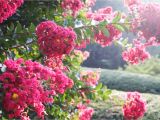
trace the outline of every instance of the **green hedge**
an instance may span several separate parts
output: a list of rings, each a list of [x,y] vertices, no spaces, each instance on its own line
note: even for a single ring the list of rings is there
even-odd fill
[[[149,75],[145,75],[133,73],[123,71],[109,70],[105,69],[101,69],[101,82],[106,85],[110,89],[115,89],[125,91],[136,91],[143,92],[156,93],[160,93],[160,78],[151,76]],[[84,68],[87,69],[97,70],[98,69],[90,68]]]

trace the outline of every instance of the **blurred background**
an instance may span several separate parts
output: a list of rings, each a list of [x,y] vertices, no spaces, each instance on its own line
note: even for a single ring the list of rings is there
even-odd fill
[[[122,50],[121,46],[118,46],[113,44],[110,46],[108,46],[103,48],[99,45],[96,44],[92,45],[88,45],[86,49],[84,49],[90,52],[90,57],[84,62],[83,66],[90,67],[99,68],[116,69],[121,68],[125,68],[126,63],[123,60],[121,56]],[[127,13],[127,8],[124,6],[123,1],[124,0],[97,0],[96,4],[92,9],[92,11],[95,11],[99,9],[99,8],[103,8],[107,6],[112,6],[113,10],[119,10],[123,12]],[[155,57],[159,57],[160,53],[160,47],[151,47],[147,50],[151,53],[151,55]],[[137,37],[135,36],[131,33],[123,33],[123,38],[129,37],[128,38],[129,42],[132,42],[133,38]],[[143,0],[146,2],[151,2],[151,0]],[[160,2],[159,0],[152,0],[152,2],[156,2],[158,1]]]

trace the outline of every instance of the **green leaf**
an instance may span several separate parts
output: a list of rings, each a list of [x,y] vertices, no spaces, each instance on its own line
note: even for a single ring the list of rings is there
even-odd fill
[[[116,23],[120,21],[121,19],[121,13],[119,11],[116,16],[113,20],[112,23]]]
[[[102,31],[104,34],[104,35],[108,37],[110,34],[107,28],[103,28]]]
[[[23,28],[19,22],[18,21],[16,27],[15,32],[18,33],[22,33],[23,29]]]
[[[35,26],[32,22],[29,28],[30,32],[33,32],[31,33],[35,32]]]
[[[122,25],[118,24],[113,25],[119,30],[123,32],[124,30],[125,32],[125,29]]]
[[[104,22],[100,22],[98,25],[101,27],[105,27],[108,23],[107,21],[102,21]]]
[[[95,90],[100,90],[102,87],[102,83],[100,83],[96,86]]]

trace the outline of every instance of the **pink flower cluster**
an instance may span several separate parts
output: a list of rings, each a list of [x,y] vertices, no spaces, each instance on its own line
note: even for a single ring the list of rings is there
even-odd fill
[[[90,19],[97,21],[111,20],[114,18],[114,14],[116,14],[112,11],[112,7],[105,7],[107,8],[102,8],[98,10],[99,11],[92,13],[94,12],[88,12],[86,15],[87,18]]]
[[[125,5],[129,7],[141,4],[142,0],[122,0],[124,1],[124,5]]]
[[[143,61],[149,58],[150,56],[150,55],[146,50],[146,46],[140,43],[141,42],[136,40],[134,41],[135,47],[131,48],[128,48],[127,50],[122,53],[122,56],[125,61],[127,61],[132,64],[137,64],[141,61]]]
[[[154,45],[155,43],[159,44],[160,42],[160,25],[158,20],[160,19],[160,15],[159,17],[160,11],[159,13],[160,9],[160,4],[158,3],[143,3],[139,4],[135,4],[135,9],[130,9],[130,14],[131,12],[132,18],[131,16],[132,26],[133,32],[138,33],[136,34],[142,33],[143,39],[145,38],[146,42],[147,44],[149,40],[153,37],[157,38],[156,39]]]
[[[79,111],[79,120],[91,120],[91,118],[94,112],[93,108],[86,107],[86,106],[80,103],[80,104],[77,105],[77,107]]]
[[[95,87],[97,84],[100,77],[100,75],[98,71],[82,71],[80,74],[80,80],[84,82],[87,86],[90,86]]]
[[[65,70],[65,66],[64,66],[62,61],[63,59],[63,57],[56,56],[54,57],[48,57],[50,58],[47,57],[45,58],[44,63],[46,66],[52,68],[54,70]]]
[[[13,15],[16,11],[18,7],[20,7],[24,1],[25,0],[0,0],[0,23],[1,23],[9,17]]]
[[[152,37],[156,37],[157,40],[160,41],[160,26],[159,22],[160,16],[159,17],[160,11],[160,4],[156,3],[158,4],[154,3],[149,3],[147,4],[141,4],[143,5],[139,6],[139,10],[138,12],[140,21],[140,25],[138,26],[138,30],[142,31],[143,35],[147,40],[151,38]]]
[[[83,61],[87,59],[90,55],[91,54],[87,51],[75,50],[74,51],[74,56],[78,56],[83,59]],[[72,57],[72,56],[71,55],[71,57]]]
[[[123,109],[122,109],[124,117],[126,120],[138,120],[138,119],[143,117],[145,112],[146,112],[146,103],[142,98],[140,94],[141,93],[135,92],[129,92],[128,91],[127,96],[124,106],[123,104]]]
[[[87,7],[91,7],[95,5],[96,0],[86,0],[86,3],[85,3]]]
[[[43,54],[50,57],[57,56],[62,56],[64,54],[69,54],[74,47],[75,43],[76,36],[75,32],[71,29],[67,28],[62,28],[64,27],[59,26],[53,22],[51,21],[46,21],[39,24],[36,29],[36,33],[38,37],[38,43],[39,47]]]
[[[96,42],[102,46],[103,47],[111,45],[112,41],[117,39],[121,37],[121,31],[116,28],[111,24],[107,24],[109,25],[106,25],[106,29],[108,30],[109,34],[108,36],[105,35],[103,31],[99,30],[99,32],[97,33],[95,33],[95,38]]]
[[[44,104],[51,103],[53,102],[53,96],[57,94],[63,94],[64,92],[67,88],[71,88],[73,85],[73,81],[65,75],[60,71],[53,71],[49,68],[42,65],[36,62],[33,62],[29,60],[25,61],[23,59],[19,59],[15,61],[11,60],[7,60],[3,63],[6,67],[6,71],[1,75],[0,76],[0,81],[2,84],[2,90],[1,90],[4,94],[2,101],[3,103],[3,107],[8,114],[9,118],[16,118],[27,119],[29,120],[29,116],[28,118],[27,114],[30,110],[30,106],[32,108],[34,112],[36,112],[38,117],[43,119],[44,117],[45,112],[45,108]]]
[[[84,3],[80,0],[63,0],[61,4],[61,7],[66,11],[71,11],[72,16],[75,16],[80,9],[84,6]]]
[[[76,50],[77,49],[81,49],[86,48],[89,43],[90,45],[90,39],[86,39],[88,40],[83,40],[75,45]]]

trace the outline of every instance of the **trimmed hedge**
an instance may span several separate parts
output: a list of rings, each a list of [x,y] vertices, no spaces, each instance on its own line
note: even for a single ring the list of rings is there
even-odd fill
[[[111,70],[104,69],[100,69],[101,71],[101,77],[100,81],[104,84],[110,89],[115,89],[125,91],[135,91],[153,93],[160,93],[160,78],[151,76],[149,75],[145,75],[133,73],[121,71]],[[96,70],[98,69],[92,68],[85,68],[83,69],[89,69]]]

